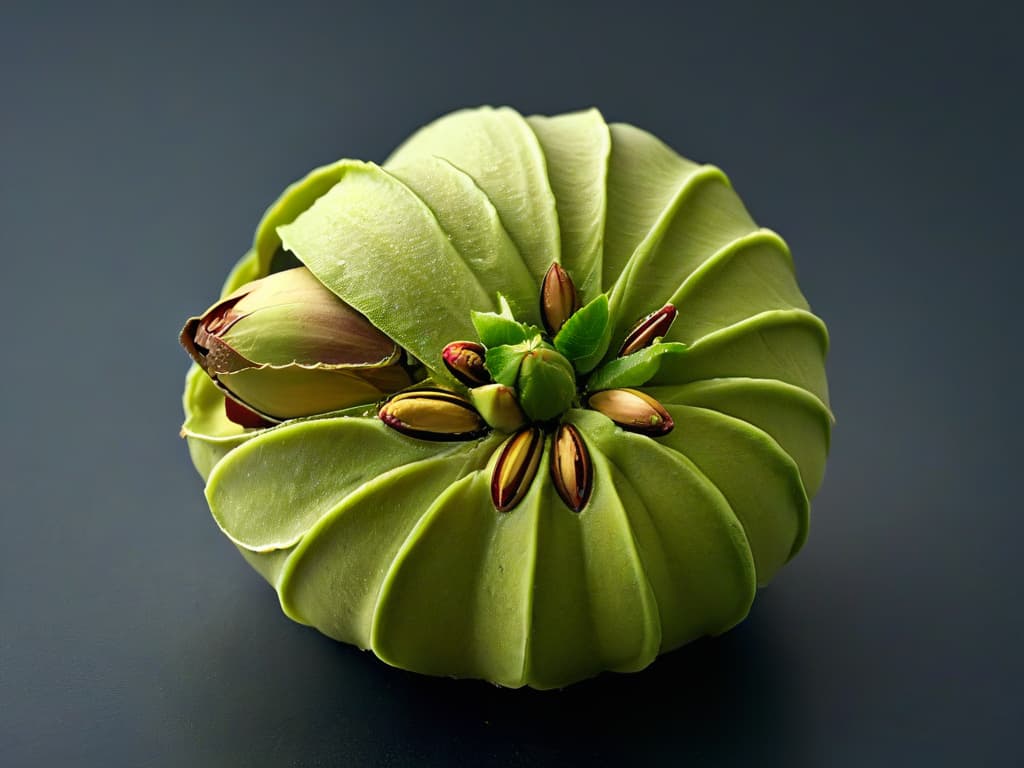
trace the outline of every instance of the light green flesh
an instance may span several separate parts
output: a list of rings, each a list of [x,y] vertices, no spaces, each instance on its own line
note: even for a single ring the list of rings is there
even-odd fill
[[[541,324],[538,297],[539,287],[530,273],[514,243],[508,235],[494,206],[472,178],[446,160],[435,157],[427,157],[400,167],[389,167],[388,171],[419,196],[433,212],[458,254],[493,299],[500,293],[508,299],[518,319],[534,325]]]
[[[208,481],[206,493],[215,521],[236,544],[255,551],[266,551],[290,547],[321,517],[355,489],[390,469],[461,449],[464,444],[426,441],[405,437],[376,419],[339,418],[319,420],[280,427],[260,440],[241,447],[215,468]],[[287,482],[281,479],[282,468],[287,470]]]
[[[623,278],[616,283],[610,299],[613,322],[612,344],[620,343],[632,325],[651,311],[667,303],[687,277],[710,257],[737,239],[753,232],[756,227],[721,171],[710,166],[703,166],[688,178],[645,239],[639,245],[624,269]]]
[[[602,260],[606,205],[605,191],[611,143],[609,128],[596,108],[587,111],[550,117],[532,116],[527,119],[544,152],[548,178],[556,199],[561,242],[561,264],[574,280],[582,304],[588,303],[602,292]]]
[[[686,385],[645,388],[646,392],[662,403],[695,406],[717,411],[745,421],[767,433],[795,460],[809,499],[815,496],[822,482],[829,445],[832,420],[830,412],[820,400],[805,390],[774,380],[732,378],[702,381]]]
[[[279,578],[287,562],[288,557],[292,554],[294,548],[285,549],[266,552],[255,552],[236,545],[236,547],[245,560],[273,587],[277,589],[279,585]]]
[[[785,243],[775,234],[767,230],[760,230],[733,241],[712,256],[682,282],[667,301],[681,309],[669,332],[669,339],[692,343],[703,336],[766,311],[780,309],[808,309],[807,303],[799,289],[792,268],[792,261]]]
[[[745,422],[715,411],[687,406],[671,405],[665,407],[675,422],[676,428],[657,442],[687,457],[723,494],[743,527],[750,545],[759,585],[765,585],[780,567],[798,550],[806,537],[809,510],[807,498],[795,462],[769,435]]]
[[[268,272],[272,258],[281,241],[278,228],[290,223],[342,179],[349,169],[350,161],[343,160],[315,169],[302,179],[289,186],[275,203],[268,208],[257,228],[253,249],[256,254],[256,268],[260,277],[265,276]]]
[[[187,375],[183,402],[186,418],[181,431],[187,440],[191,459],[198,472],[205,481],[216,464],[231,451],[254,436],[254,431],[245,429],[227,419],[224,408],[224,395],[203,371],[194,363]]]
[[[648,579],[654,589],[662,625],[661,650],[669,650],[705,634],[717,634],[739,622],[747,614],[755,592],[754,567],[746,535],[724,496],[686,457],[665,448],[649,438],[623,432],[604,417],[590,411],[572,411],[569,420],[580,428],[587,446],[607,459],[611,479],[628,517]]]
[[[351,164],[343,179],[291,224],[278,229],[285,246],[298,256],[317,278],[427,366],[441,381],[454,381],[441,361],[441,352],[449,341],[473,338],[470,311],[497,311],[497,296],[490,295],[456,251],[432,212],[418,197],[396,179],[372,164]]]
[[[427,511],[394,560],[383,585],[374,618],[372,645],[382,659],[397,666],[417,668],[428,674],[486,678],[509,687],[521,685],[528,626],[525,616],[530,594],[531,554],[536,504],[522,503],[514,516],[495,513],[489,494],[489,472],[476,472],[451,485]]]
[[[540,326],[539,286],[551,262],[559,261],[572,275],[583,305],[607,292],[607,324],[603,300],[573,321],[557,344],[574,360],[577,380],[609,386],[637,386],[664,404],[676,423],[672,433],[656,439],[625,432],[598,412],[572,408],[561,418],[578,427],[593,465],[593,495],[580,513],[570,511],[557,494],[549,471],[551,438],[526,497],[508,513],[498,513],[491,502],[490,483],[504,432],[466,442],[431,442],[404,437],[375,418],[376,405],[285,422],[273,428],[245,430],[225,419],[222,392],[194,365],[186,380],[184,433],[218,525],[278,593],[285,614],[344,642],[371,649],[389,664],[430,674],[482,678],[507,686],[562,687],[605,670],[632,671],[699,636],[719,634],[743,619],[755,594],[800,547],[807,534],[809,501],[822,483],[832,421],[824,365],[829,336],[798,289],[788,248],[777,234],[757,227],[719,169],[685,160],[649,133],[624,124],[606,125],[596,109],[549,118],[487,108],[444,116],[413,135],[382,167],[346,159],[318,169],[288,188],[262,219],[253,244],[225,282],[224,294],[267,273],[279,247],[285,246],[324,284],[425,365],[435,385],[460,389],[440,358],[450,341],[479,339],[470,312],[502,312],[499,293],[507,297],[516,321]],[[632,323],[669,302],[679,311],[661,347],[609,366]],[[537,414],[553,396],[539,374],[519,393]],[[501,335],[498,319],[483,317],[486,332]]]
[[[775,310],[760,314],[703,337],[692,345],[684,356],[663,359],[660,370],[648,384],[653,385],[679,384],[707,379],[738,377],[776,379],[807,390],[828,406],[829,400],[823,360],[827,350],[828,340],[824,324],[811,313],[799,310]],[[665,340],[675,340],[671,329]]]
[[[615,285],[636,249],[647,236],[682,185],[700,166],[680,156],[651,134],[629,125],[612,123],[609,127],[612,141],[606,194],[607,209],[602,270],[604,291]]]
[[[361,487],[324,515],[296,548],[283,573],[279,589],[282,606],[287,614],[299,621],[313,625],[329,636],[365,648],[369,647],[373,615],[382,583],[404,541],[433,502],[451,483],[485,463],[499,441],[492,439],[482,446],[467,446],[457,453],[428,459],[393,469]]]
[[[522,117],[509,108],[483,108],[452,113],[420,129],[398,148],[385,164],[385,168],[399,167],[425,157],[442,157],[472,177],[492,202],[538,285],[552,262],[560,260],[559,227],[554,196],[547,177],[545,159],[536,136]]]

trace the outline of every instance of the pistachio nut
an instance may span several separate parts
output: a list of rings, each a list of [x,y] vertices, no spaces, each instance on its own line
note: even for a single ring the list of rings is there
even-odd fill
[[[214,304],[201,316],[188,319],[179,337],[186,351],[230,399],[226,411],[229,418],[246,426],[260,426],[266,423],[329,412],[377,400],[414,382],[403,364],[403,352],[399,346],[314,278],[308,270],[300,266],[247,283]]]
[[[511,436],[502,447],[493,471],[490,486],[492,502],[499,512],[509,512],[526,496],[537,470],[543,450],[543,433],[539,428],[531,426],[523,429]]]
[[[568,272],[559,263],[552,263],[547,271],[543,280],[541,294],[541,315],[548,332],[553,336],[560,330],[566,321],[579,307],[575,286]]]
[[[674,422],[667,410],[655,399],[638,390],[626,388],[602,390],[588,397],[588,405],[610,419],[625,430],[653,437],[658,437],[669,433],[674,428]]]
[[[393,397],[379,409],[378,416],[386,425],[408,436],[426,440],[443,441],[470,440],[481,436],[487,432],[487,425],[468,400],[455,393],[438,389],[424,389],[401,393]]]
[[[490,383],[492,378],[485,367],[485,348],[480,343],[469,341],[455,341],[446,345],[442,351],[442,359],[445,365],[455,378],[468,387],[477,387]]]
[[[660,309],[642,318],[629,330],[618,353],[620,357],[632,354],[654,343],[656,339],[664,336],[668,331],[677,314],[676,308],[671,304],[667,304]]]
[[[589,500],[592,488],[592,465],[588,451],[578,430],[572,424],[561,424],[553,436],[550,460],[550,472],[555,489],[565,504],[574,512],[580,512]]]

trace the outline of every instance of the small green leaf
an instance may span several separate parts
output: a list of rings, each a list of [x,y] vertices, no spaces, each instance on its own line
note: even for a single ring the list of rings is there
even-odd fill
[[[656,375],[661,365],[663,356],[677,357],[687,353],[687,345],[677,342],[657,343],[624,357],[614,359],[598,370],[588,382],[588,390],[593,391],[615,388],[641,386]]]
[[[579,373],[587,373],[597,364],[606,352],[610,339],[610,329],[609,312],[607,295],[602,294],[574,313],[566,322],[554,339],[554,346],[563,355],[574,362]]]
[[[539,328],[519,322],[503,314],[472,311],[471,317],[481,342],[484,346],[489,348],[522,343],[540,333]]]
[[[485,365],[495,381],[508,387],[515,388],[523,357],[528,353],[533,346],[528,342],[522,342],[517,344],[488,347],[485,358]]]

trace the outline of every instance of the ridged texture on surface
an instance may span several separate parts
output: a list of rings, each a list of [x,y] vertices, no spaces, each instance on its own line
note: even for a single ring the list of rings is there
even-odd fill
[[[657,375],[642,389],[664,404],[677,427],[658,439],[626,433],[596,411],[571,409],[564,418],[581,432],[593,460],[593,496],[581,513],[573,513],[561,502],[546,471],[540,471],[524,500],[509,513],[496,513],[487,488],[502,433],[461,444],[413,440],[387,428],[367,408],[246,432],[223,418],[219,391],[194,369],[187,378],[185,431],[217,524],[277,591],[286,614],[335,638],[372,650],[388,663],[425,673],[484,678],[506,686],[559,687],[605,670],[638,671],[662,652],[733,626],[745,616],[756,591],[798,550],[807,535],[809,502],[822,480],[831,424],[824,364],[828,335],[797,287],[789,251],[777,234],[757,227],[720,169],[687,161],[649,134],[629,125],[606,125],[597,111],[525,119],[513,110],[482,108],[447,115],[412,135],[383,166],[346,160],[315,171],[292,187],[267,211],[252,248],[228,279],[225,292],[268,272],[282,243],[328,287],[419,359],[440,385],[458,387],[440,358],[446,342],[476,338],[470,311],[497,311],[500,291],[523,320],[539,324],[537,295],[550,262],[559,260],[574,278],[584,303],[607,292],[612,326],[610,359],[635,320],[671,301],[679,313],[665,341],[689,344],[686,354],[666,356]]]

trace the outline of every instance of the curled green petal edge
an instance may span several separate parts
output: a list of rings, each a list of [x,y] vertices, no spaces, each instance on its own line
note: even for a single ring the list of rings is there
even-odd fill
[[[696,637],[720,634],[744,618],[757,591],[804,545],[810,521],[809,503],[822,483],[833,421],[824,366],[829,334],[798,287],[790,253],[781,236],[757,226],[721,170],[684,159],[651,134],[627,124],[607,124],[596,109],[551,117],[522,116],[509,108],[485,108],[446,115],[417,132],[381,166],[346,158],[314,170],[285,190],[260,221],[253,243],[225,280],[222,294],[298,261],[423,365],[425,384],[466,392],[440,360],[447,342],[477,339],[471,312],[500,312],[506,300],[522,323],[540,325],[536,296],[548,264],[559,261],[575,281],[583,304],[607,294],[610,337],[576,377],[582,389],[588,374],[615,359],[624,334],[641,317],[671,302],[679,313],[662,342],[677,345],[643,376],[618,378],[663,403],[676,425],[661,438],[627,432],[579,401],[545,428],[562,421],[578,427],[593,466],[592,496],[579,513],[567,508],[552,483],[550,439],[528,492],[512,510],[496,511],[489,486],[504,433],[457,443],[424,442],[392,431],[375,416],[379,402],[263,428],[242,428],[225,418],[222,392],[194,365],[185,379],[183,438],[206,487],[215,521],[244,557],[278,592],[285,614],[332,637],[369,649],[389,664],[431,675],[480,678],[510,687],[560,688],[607,670],[632,673]]]

